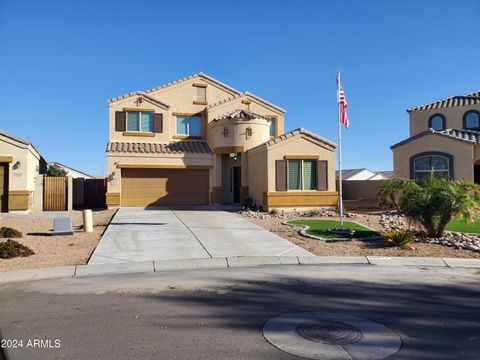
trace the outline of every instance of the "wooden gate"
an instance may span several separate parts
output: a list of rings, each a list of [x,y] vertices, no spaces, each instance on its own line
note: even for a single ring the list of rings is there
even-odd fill
[[[45,211],[63,211],[67,210],[67,177],[50,177],[44,176],[44,186],[43,209]]]
[[[85,179],[84,188],[84,205],[86,209],[91,209],[102,208],[106,207],[106,183],[105,179]]]

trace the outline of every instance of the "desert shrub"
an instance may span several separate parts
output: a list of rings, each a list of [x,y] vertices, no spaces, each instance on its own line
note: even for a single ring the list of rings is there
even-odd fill
[[[19,231],[15,229],[7,227],[1,227],[0,230],[0,237],[5,238],[20,238],[22,237],[22,233]]]
[[[280,212],[279,210],[274,208],[275,209],[271,209],[270,212],[270,214],[274,215],[278,215]]]
[[[322,212],[320,211],[322,210],[316,209],[311,209],[313,210],[309,210],[309,216],[320,216]]]
[[[257,210],[257,206],[255,200],[249,196],[246,196],[243,200],[242,205],[245,209],[256,210]]]
[[[389,245],[399,247],[408,247],[410,243],[414,241],[415,239],[415,235],[411,232],[407,230],[393,229],[391,230],[387,230],[382,233],[383,238],[386,240]]]
[[[9,239],[4,242],[0,242],[0,258],[7,259],[17,257],[25,257],[29,256],[34,255],[34,251],[26,246],[21,244],[14,240]]]

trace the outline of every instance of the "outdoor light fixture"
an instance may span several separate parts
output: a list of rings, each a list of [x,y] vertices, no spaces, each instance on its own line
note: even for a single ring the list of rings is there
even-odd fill
[[[223,134],[226,139],[229,135],[229,132],[228,127],[224,127],[222,134]]]
[[[14,171],[15,170],[19,168],[20,168],[21,164],[21,163],[20,161],[16,161],[13,165],[12,167]]]

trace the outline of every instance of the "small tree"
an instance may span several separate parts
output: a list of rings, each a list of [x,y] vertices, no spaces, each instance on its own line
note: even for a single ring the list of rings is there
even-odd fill
[[[401,211],[400,210],[398,202],[398,198],[402,196],[405,191],[414,186],[415,183],[408,179],[400,178],[393,178],[391,179],[383,180],[378,190],[379,200],[383,203],[388,203],[394,207],[397,211]]]
[[[55,164],[51,165],[49,165],[47,171],[47,176],[52,177],[62,177],[67,176],[67,172],[62,168],[59,166]]]
[[[477,216],[480,208],[479,187],[475,184],[464,181],[450,181],[446,179],[438,179],[433,173],[426,181],[419,183],[409,180],[404,191],[399,204],[400,211],[408,218],[422,225],[425,229],[430,237],[443,237],[446,225],[454,218],[458,216],[469,222],[473,221]]]

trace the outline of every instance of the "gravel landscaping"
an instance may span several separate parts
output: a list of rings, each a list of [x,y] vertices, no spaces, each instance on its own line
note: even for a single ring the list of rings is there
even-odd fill
[[[27,257],[18,257],[10,259],[0,259],[0,271],[8,271],[21,269],[40,268],[59,266],[85,264],[98,243],[103,233],[116,210],[101,210],[93,212],[93,217],[94,225],[93,232],[87,233],[83,232],[81,225],[83,224],[82,211],[73,211],[71,215],[75,234],[66,236],[49,236],[48,234],[53,228],[53,219],[40,215],[12,216],[8,215],[4,216],[0,215],[0,226],[10,227],[23,232],[23,237],[15,239],[20,243],[27,246],[34,251],[35,254]],[[0,239],[4,241],[8,239]]]
[[[472,235],[450,233],[443,239],[427,239],[419,237],[415,242],[411,243],[414,249],[403,249],[387,246],[384,240],[359,240],[334,242],[305,238],[298,233],[303,227],[282,224],[287,221],[304,219],[308,220],[317,219],[334,220],[338,215],[335,211],[327,210],[321,210],[310,212],[282,212],[274,214],[249,211],[238,212],[239,216],[270,231],[319,256],[402,256],[460,258],[480,258],[480,252],[469,250],[466,246],[469,242],[465,239],[460,241],[460,238],[472,238]],[[377,231],[399,228],[408,228],[409,226],[405,219],[392,212],[386,212],[382,210],[367,210],[346,213],[346,219],[354,221],[367,226]],[[450,246],[448,238],[455,238],[457,241],[452,241]]]

